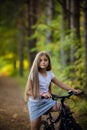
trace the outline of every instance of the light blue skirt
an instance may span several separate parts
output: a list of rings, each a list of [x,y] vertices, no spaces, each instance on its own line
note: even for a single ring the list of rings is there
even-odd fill
[[[28,105],[29,115],[31,121],[36,119],[37,118],[41,116],[54,106],[56,103],[57,102],[51,99],[41,99],[37,100],[31,99],[33,100],[29,99],[28,101]]]

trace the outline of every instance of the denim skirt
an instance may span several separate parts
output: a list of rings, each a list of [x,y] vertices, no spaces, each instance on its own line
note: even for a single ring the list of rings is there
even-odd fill
[[[49,98],[50,99],[42,99],[36,100],[32,99],[28,99],[28,106],[29,116],[31,121],[36,119],[41,116],[54,106],[56,103],[57,102],[53,100]]]

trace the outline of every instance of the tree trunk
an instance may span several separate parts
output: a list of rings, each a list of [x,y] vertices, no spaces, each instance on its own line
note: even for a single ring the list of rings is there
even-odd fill
[[[62,0],[62,4],[63,2],[61,12],[62,13],[62,17],[61,30],[62,30],[61,37],[61,55],[62,65],[65,66],[66,66],[66,54],[65,50],[63,46],[64,38],[66,33],[67,27],[67,20],[66,13],[67,15],[66,8],[66,0]]]
[[[23,50],[24,38],[23,40],[24,37],[23,32],[23,28],[21,27],[19,31],[20,31],[19,34],[20,35],[19,38],[19,72],[20,76],[23,76],[23,67],[24,69],[23,64]]]
[[[85,8],[84,13],[84,22],[85,20],[84,27],[84,32],[85,46],[85,68],[86,78],[86,83],[85,84],[86,88],[85,86],[86,98],[87,96],[87,0],[84,0],[84,10]]]
[[[24,57],[23,52],[24,38],[24,28],[23,17],[23,13],[21,8],[19,8],[19,15],[18,22],[19,36],[19,72],[20,76],[23,76],[23,67],[24,69],[23,64],[23,59]]]
[[[70,14],[71,16],[70,10],[70,6],[71,0],[66,0],[66,4],[67,14],[66,18],[67,16],[67,28],[70,32]]]
[[[72,31],[74,28],[74,19],[73,21],[74,17],[74,2],[75,1],[71,0],[71,8],[70,13],[71,11],[70,23],[70,27]],[[70,53],[70,62],[72,66],[74,62],[74,53],[75,51],[74,46],[75,45],[71,44]]]
[[[78,40],[77,47],[78,48],[80,48],[81,47],[80,42],[80,1],[76,0],[72,0],[74,1],[71,1],[71,30],[75,29],[75,34],[76,38],[75,36],[76,40]],[[74,46],[72,43],[71,48],[71,64],[73,64],[75,60],[75,58],[74,54],[76,51]]]
[[[26,4],[27,12],[26,11],[27,15],[27,35],[29,38],[33,35],[35,31],[32,27],[34,26],[32,25],[35,25],[37,21],[37,14],[38,4],[38,0],[37,1],[33,0],[26,0]],[[32,64],[34,59],[37,52],[35,49],[36,45],[36,40],[37,42],[36,38],[34,38],[27,41],[28,52],[29,60],[29,68],[30,68]]]
[[[74,25],[76,32],[76,37],[78,40],[78,45],[79,43],[78,47],[80,47],[80,1],[76,0],[74,0],[74,16],[73,17],[74,21]]]
[[[45,11],[46,17],[46,24],[49,26],[51,23],[53,15],[53,0],[47,0],[46,3],[46,13]],[[46,41],[47,45],[49,43],[51,43],[52,39],[52,31],[48,30],[46,30]]]

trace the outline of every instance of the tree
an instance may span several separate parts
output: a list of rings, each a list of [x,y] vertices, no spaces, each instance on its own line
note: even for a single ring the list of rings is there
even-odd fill
[[[66,4],[66,0],[62,0],[61,15],[62,13],[62,19],[61,23],[62,21],[61,26],[62,29],[61,34],[61,39],[60,37],[61,41],[61,55],[62,65],[65,66],[66,66],[67,62],[66,64],[66,54],[65,50],[63,46],[64,38],[66,34],[66,30],[68,29],[67,26],[67,16],[66,18],[67,14]]]
[[[20,76],[23,76],[23,72],[24,68],[23,63],[24,57],[24,53],[23,55],[24,49],[23,51],[24,47],[23,49],[24,45],[24,31],[25,33],[24,24],[24,14],[22,9],[19,4],[19,15],[17,24],[18,24],[19,35],[18,39],[19,37],[19,49],[18,53],[19,57],[19,72]]]
[[[85,46],[85,66],[86,80],[85,87],[86,93],[86,97],[87,95],[87,0],[84,0],[84,32]]]
[[[32,38],[33,34],[34,34],[35,30],[33,27],[36,23],[37,22],[38,8],[38,0],[37,1],[33,0],[27,0],[25,1],[26,3],[26,8],[27,22],[27,37],[30,39],[27,40],[28,54],[30,63],[29,66],[30,64],[30,68],[32,64],[35,56],[37,52],[35,49],[36,45],[36,40],[37,42],[36,38]]]
[[[0,25],[2,26],[2,30],[6,29],[5,30],[5,34],[7,33],[6,37],[5,35],[6,39],[5,41],[5,37],[3,41],[4,43],[3,45],[2,43],[2,49],[4,46],[4,44],[6,44],[6,40],[10,42],[7,42],[7,46],[3,52],[1,53],[3,53],[6,55],[12,54],[13,56],[9,59],[8,57],[8,62],[11,64],[13,64],[14,70],[15,72],[16,70],[16,61],[19,60],[19,69],[19,73],[22,77],[23,73],[23,48],[24,50],[23,45],[24,41],[23,40],[24,35],[23,37],[24,30],[22,29],[24,28],[23,25],[24,27],[23,23],[23,19],[24,17],[22,13],[23,13],[22,6],[23,8],[23,1],[16,1],[18,0],[13,1],[9,0],[11,1],[5,0],[7,1],[1,1],[0,8]],[[18,30],[19,30],[19,37],[17,37]],[[17,44],[18,42],[18,38],[19,40],[19,44]],[[19,59],[18,58],[18,53],[19,55]],[[2,36],[4,33],[3,31],[3,33]],[[18,24],[18,28],[17,27]],[[19,47],[19,51],[18,49]],[[9,61],[10,59],[10,63]],[[5,53],[4,52],[5,50]]]
[[[53,0],[50,0],[46,1],[46,6],[45,10],[46,18],[46,25],[49,26],[50,26],[50,25],[52,21],[53,15],[53,11],[54,7]],[[46,42],[47,44],[52,42],[52,31],[50,30],[46,30]]]

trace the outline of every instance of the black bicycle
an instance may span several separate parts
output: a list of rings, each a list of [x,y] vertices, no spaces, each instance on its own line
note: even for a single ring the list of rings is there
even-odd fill
[[[69,110],[67,110],[64,104],[65,100],[70,98],[73,94],[76,95],[78,94],[75,94],[71,91],[69,91],[67,96],[61,96],[53,95],[52,93],[52,99],[54,100],[58,100],[60,98],[61,103],[62,105],[62,109],[60,113],[58,115],[56,119],[53,119],[53,118],[52,114],[50,110],[45,113],[47,115],[46,118],[47,116],[47,121],[45,120],[41,120],[40,125],[40,126],[39,130],[55,130],[55,123],[58,123],[59,121],[59,125],[58,130],[82,130],[81,126],[78,124],[73,116],[73,112],[72,112]]]

